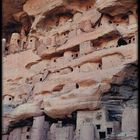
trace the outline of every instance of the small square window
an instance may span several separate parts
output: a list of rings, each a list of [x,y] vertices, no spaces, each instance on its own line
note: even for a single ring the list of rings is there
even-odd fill
[[[30,139],[29,134],[28,136],[27,134],[26,139]]]
[[[100,124],[97,124],[96,127],[98,129],[102,128],[101,127]]]
[[[104,132],[99,132],[100,139],[106,138],[106,133]]]
[[[112,128],[107,128],[107,134],[111,134],[112,132]]]
[[[30,131],[30,127],[28,127],[27,130],[28,133]]]

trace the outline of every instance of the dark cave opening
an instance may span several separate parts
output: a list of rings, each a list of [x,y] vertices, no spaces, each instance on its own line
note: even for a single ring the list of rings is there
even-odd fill
[[[72,113],[71,116],[72,117],[67,117],[67,116],[63,118],[54,118],[47,116],[49,115],[44,114],[45,116],[45,121],[48,121],[50,125],[51,124],[61,122],[62,122],[62,126],[73,125],[74,125],[76,129],[76,124],[77,112],[76,111]]]
[[[124,40],[126,39],[120,38],[117,43],[118,45],[118,47],[123,45],[127,45],[128,43]]]

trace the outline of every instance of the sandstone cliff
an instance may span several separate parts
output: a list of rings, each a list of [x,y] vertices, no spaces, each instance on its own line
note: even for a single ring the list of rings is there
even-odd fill
[[[5,0],[3,3],[4,15],[2,48],[3,46],[3,91],[2,95],[3,99],[3,139],[8,140],[26,140],[24,139],[38,140],[96,140],[104,138],[112,139],[134,139],[137,135],[137,82],[137,31],[137,2],[134,0],[46,0],[27,0],[21,1],[13,0],[12,4]],[[15,29],[10,30],[14,21]],[[102,125],[102,127],[94,130],[97,125]],[[132,116],[130,112],[130,110],[134,111]],[[128,112],[130,117],[127,119]],[[62,125],[60,121],[66,125]]]

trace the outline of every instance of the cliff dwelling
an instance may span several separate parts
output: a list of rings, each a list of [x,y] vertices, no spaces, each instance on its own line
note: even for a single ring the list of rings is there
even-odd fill
[[[2,107],[3,112],[2,117],[3,124],[2,127],[2,139],[5,140],[133,140],[138,139],[138,130],[137,126],[138,122],[137,114],[138,106],[138,58],[137,54],[138,34],[138,13],[137,11],[138,5],[136,0],[46,0],[4,0],[2,5],[3,11],[2,40],[3,74]]]

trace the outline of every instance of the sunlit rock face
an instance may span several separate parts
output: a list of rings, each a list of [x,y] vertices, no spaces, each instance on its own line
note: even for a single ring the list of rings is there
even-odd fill
[[[136,124],[137,120],[136,116],[137,106],[137,43],[138,39],[137,18],[137,5],[136,1],[120,0],[110,0],[106,1],[100,0],[38,0],[14,1],[5,1],[3,3],[4,14],[2,47],[3,55],[3,91],[2,95],[3,101],[3,135],[4,139],[13,140],[17,136],[18,140],[29,139],[44,140],[47,138],[50,140],[65,140],[69,135],[69,140],[85,140],[87,135],[89,140],[106,138],[115,139],[126,139],[136,137],[137,129],[134,125],[131,128],[131,124]],[[128,126],[124,117],[131,109],[135,111],[132,116],[134,116],[134,123],[129,119]],[[62,120],[65,125],[70,123],[69,119],[75,120],[70,127],[65,128],[59,123],[55,124],[57,120]],[[102,125],[101,130],[96,130],[94,135],[90,133],[94,127],[92,123]],[[96,120],[96,114],[102,114],[103,118]],[[27,126],[30,126],[31,131],[27,131],[27,135],[24,133]],[[125,132],[125,126],[129,127],[127,132]],[[109,118],[112,122],[108,122],[105,118]],[[118,124],[123,124],[116,127],[116,119]],[[82,120],[89,123],[83,124]],[[57,125],[62,129],[57,130]],[[131,133],[128,132],[134,129],[135,131]],[[85,135],[81,135],[86,129]],[[89,119],[86,113],[90,115]],[[15,28],[11,28],[13,24]],[[64,133],[61,135],[63,129]],[[41,122],[39,126],[39,121]]]

